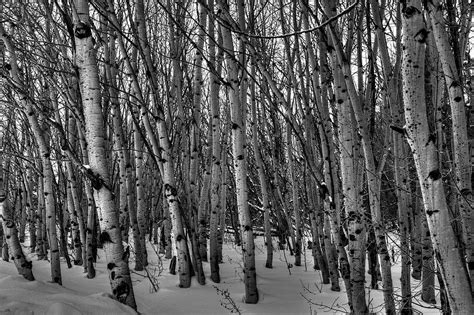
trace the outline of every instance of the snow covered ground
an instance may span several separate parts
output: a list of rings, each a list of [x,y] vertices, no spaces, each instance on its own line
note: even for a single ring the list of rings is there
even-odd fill
[[[293,265],[294,259],[288,252],[276,250],[274,254],[274,269],[268,269],[264,267],[266,255],[262,237],[257,237],[256,242],[256,254],[257,276],[260,301],[255,305],[242,304],[243,288],[240,250],[231,243],[225,243],[223,251],[224,263],[220,265],[221,283],[216,285],[208,278],[205,286],[199,285],[194,278],[191,288],[183,289],[177,287],[178,277],[168,273],[168,260],[158,257],[150,244],[148,252],[150,264],[147,271],[158,281],[159,291],[154,293],[145,272],[134,272],[133,276],[135,293],[139,312],[143,314],[227,314],[240,312],[246,314],[340,314],[348,310],[347,301],[344,292],[332,292],[329,285],[323,285],[318,271],[313,270],[311,251],[306,250],[305,266],[288,268],[287,262]],[[110,289],[105,264],[105,257],[100,251],[97,266],[97,276],[94,280],[86,278],[82,267],[76,266],[69,270],[64,263],[62,271],[63,286],[50,283],[50,267],[47,261],[36,261],[35,257],[30,255],[33,265],[33,271],[37,281],[29,282],[18,276],[13,263],[0,261],[0,314],[134,314],[133,310],[113,300],[108,293]],[[378,313],[383,309],[382,291],[372,290],[367,295],[371,310]],[[394,287],[400,288],[400,267],[396,264],[393,269]],[[439,314],[438,310],[415,306],[422,314]],[[421,283],[412,279],[415,290],[421,290]],[[204,262],[205,275],[210,275],[209,264]],[[164,269],[160,274],[160,264]],[[235,307],[230,305],[235,302]]]

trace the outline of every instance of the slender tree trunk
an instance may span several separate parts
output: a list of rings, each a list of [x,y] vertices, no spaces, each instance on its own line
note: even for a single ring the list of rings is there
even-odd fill
[[[265,268],[273,268],[273,248],[271,232],[270,217],[271,206],[270,205],[268,187],[267,179],[265,173],[264,165],[260,150],[258,131],[257,127],[259,120],[257,117],[257,104],[255,88],[255,82],[251,81],[251,95],[252,117],[252,145],[253,147],[260,186],[262,198],[262,206],[264,210],[264,236],[266,247],[266,259]],[[255,77],[255,68],[253,65],[252,70],[252,77]]]
[[[80,223],[77,216],[77,212],[75,208],[72,194],[70,185],[68,182],[66,189],[66,196],[67,208],[70,216],[70,220],[72,239],[74,254],[74,265],[84,265],[83,254],[83,249],[81,239],[81,232],[83,229],[82,227],[80,232],[79,228],[81,221]]]
[[[220,260],[219,255],[219,219],[222,211],[222,206],[220,202],[222,168],[221,161],[220,126],[219,82],[217,77],[221,71],[221,62],[216,60],[216,47],[215,42],[216,38],[215,23],[214,19],[210,17],[208,29],[210,38],[209,43],[209,59],[215,69],[217,69],[217,74],[212,71],[210,73],[210,94],[211,122],[210,126],[212,135],[211,184],[210,226],[210,233],[209,237],[210,241],[210,258],[211,280],[216,283],[220,283],[219,264]],[[208,4],[210,12],[214,12],[214,0],[209,0]]]
[[[426,217],[423,213],[420,217],[421,224],[422,246],[422,300],[427,303],[436,304],[435,291],[435,278],[436,272],[435,267],[434,256],[430,233]],[[421,192],[418,185],[417,191]]]
[[[242,251],[244,266],[244,273],[245,293],[244,302],[251,304],[257,303],[259,298],[258,294],[256,276],[254,247],[254,237],[248,202],[247,173],[247,161],[245,149],[246,139],[245,122],[243,118],[243,114],[244,108],[241,99],[238,74],[239,70],[239,65],[235,59],[234,48],[231,32],[225,27],[221,28],[229,77],[229,82],[231,82],[231,87],[229,93],[231,104],[231,112],[230,116],[232,123],[232,148],[235,172],[234,175],[241,233],[242,235]],[[229,7],[226,1],[220,0],[218,7],[227,21],[229,11]],[[243,7],[243,2],[239,1],[238,6]]]
[[[318,266],[320,270],[323,284],[330,284],[330,275],[328,267],[328,263],[327,258],[323,250],[324,248],[324,242],[321,242],[322,236],[319,231],[318,225],[320,226],[319,222],[320,212],[322,212],[321,206],[319,200],[319,196],[314,196],[312,192],[316,191],[313,184],[311,184],[308,192],[312,194],[309,196],[310,200],[310,217],[312,229],[313,239],[313,252],[315,253]]]
[[[38,198],[37,201],[38,205],[37,222],[37,236],[36,234],[37,242],[37,254],[38,260],[46,259],[47,255],[47,251],[45,242],[44,233],[45,226],[44,225],[44,218],[43,220],[45,210],[44,209],[44,198]],[[37,196],[43,196],[43,184],[40,175],[38,179],[37,192]]]
[[[222,146],[221,155],[220,159],[221,163],[222,169],[221,168],[222,176],[220,186],[220,199],[221,211],[219,219],[219,229],[218,252],[219,262],[222,263],[223,261],[223,245],[227,227],[226,219],[227,209],[227,192],[228,188],[227,177],[228,172],[227,167],[227,135],[225,132],[222,137],[224,142]]]
[[[359,195],[357,187],[359,184],[357,176],[357,163],[358,159],[356,147],[357,145],[357,136],[355,132],[354,121],[351,107],[347,100],[347,96],[342,98],[343,94],[339,90],[337,93],[339,133],[340,153],[340,162],[342,185],[342,189],[345,211],[348,222],[349,240],[350,273],[350,289],[352,301],[352,305],[351,310],[356,314],[364,314],[368,312],[365,296],[365,241],[366,233],[365,228],[364,211],[360,206]]]
[[[80,79],[80,87],[84,111],[87,147],[90,165],[87,170],[89,173],[97,202],[101,231],[100,238],[105,250],[110,283],[113,295],[121,302],[137,310],[127,259],[125,260],[117,211],[110,186],[110,176],[108,172],[105,149],[105,139],[103,121],[103,115],[101,107],[99,77],[96,56],[89,19],[89,6],[86,0],[75,0],[77,14],[74,18],[74,30],[76,49],[76,63],[78,67]]]
[[[137,205],[135,214],[136,218],[136,223],[131,224],[133,229],[136,226],[137,239],[138,243],[135,243],[135,261],[136,265],[135,270],[138,270],[137,267],[143,269],[147,264],[146,239],[146,231],[147,233],[146,224],[146,213],[145,186],[144,172],[145,164],[143,156],[143,140],[137,127],[134,132],[134,147],[135,165],[136,205]],[[132,218],[132,213],[129,214]]]
[[[401,135],[398,133],[393,135],[394,149],[394,162],[395,178],[397,185],[398,222],[400,237],[401,263],[401,291],[402,299],[400,312],[403,314],[409,315],[413,313],[412,306],[410,278],[411,254],[409,243],[409,225],[408,214],[410,210],[408,192],[409,194],[408,175],[408,164],[406,161],[406,144],[402,142],[404,140]],[[396,117],[399,115],[394,115],[392,116]]]
[[[415,196],[412,200],[411,228],[410,233],[410,248],[412,255],[411,259],[412,267],[412,278],[416,280],[421,280],[423,267],[423,258],[422,225],[422,216],[424,215],[421,210],[421,206],[418,201],[418,197],[413,190],[411,195],[415,194]]]

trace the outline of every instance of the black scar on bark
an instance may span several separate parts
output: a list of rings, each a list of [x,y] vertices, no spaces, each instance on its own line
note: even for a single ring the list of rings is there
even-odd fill
[[[122,256],[122,260],[127,261],[128,261],[130,254],[130,248],[128,245],[124,252]]]
[[[116,267],[116,264],[112,262],[107,264],[107,269],[111,270]]]
[[[328,188],[326,184],[322,184],[320,185],[320,189],[319,191],[321,199],[323,199],[324,200],[329,193],[329,192]]]
[[[427,210],[426,212],[428,216],[432,216],[434,214],[439,212],[440,211],[436,209],[434,210]]]
[[[104,231],[100,234],[99,238],[99,242],[103,244],[108,243],[113,243],[110,236],[108,232]]]
[[[403,2],[404,6],[403,4],[402,12],[406,17],[410,18],[412,16],[417,13],[419,14],[421,13],[419,9],[413,6],[406,6],[406,2]]]
[[[82,22],[78,22],[80,23],[77,23],[74,32],[74,34],[77,38],[82,39],[89,37],[92,35],[91,28],[86,24]]]
[[[124,303],[129,294],[130,291],[129,286],[126,282],[122,282],[112,291],[114,296],[116,297],[119,302]]]
[[[432,170],[429,174],[428,177],[433,180],[433,181],[438,180],[441,178],[441,173],[439,169],[434,169],[436,170]]]
[[[423,28],[416,34],[415,34],[414,38],[420,43],[425,43],[428,37],[429,32],[424,28]]]

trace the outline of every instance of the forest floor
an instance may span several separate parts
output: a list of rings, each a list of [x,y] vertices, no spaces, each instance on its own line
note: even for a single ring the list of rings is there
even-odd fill
[[[221,284],[215,284],[208,277],[206,285],[200,286],[194,278],[191,288],[183,289],[177,287],[178,277],[168,273],[169,261],[157,255],[152,245],[148,244],[149,265],[147,269],[151,279],[159,287],[157,292],[153,292],[153,286],[145,272],[133,272],[134,290],[138,305],[138,311],[143,314],[227,314],[232,313],[255,314],[344,314],[348,309],[347,300],[344,291],[332,292],[329,285],[323,285],[319,271],[313,270],[313,260],[310,250],[306,250],[306,255],[303,259],[303,266],[293,266],[294,258],[286,251],[275,249],[273,269],[264,268],[266,255],[262,237],[256,238],[256,255],[257,279],[260,301],[254,305],[244,304],[242,300],[244,289],[242,278],[240,250],[231,241],[224,243],[223,256],[224,263],[220,264]],[[80,265],[67,270],[65,262],[62,266],[63,287],[50,282],[50,264],[46,261],[37,261],[33,254],[28,255],[33,262],[33,271],[37,281],[29,282],[18,276],[13,263],[0,261],[0,314],[133,314],[132,310],[110,298],[110,289],[104,253],[99,250],[99,258],[96,265],[97,275],[96,279],[87,279]],[[381,290],[367,290],[367,298],[374,313],[383,313],[383,299]],[[438,310],[418,301],[417,294],[421,289],[421,282],[412,279],[415,302],[421,304],[413,306],[422,314],[439,314]],[[397,295],[400,291],[400,258],[396,256],[392,275]],[[209,264],[204,262],[205,275],[210,276]],[[369,275],[366,283],[370,283]]]

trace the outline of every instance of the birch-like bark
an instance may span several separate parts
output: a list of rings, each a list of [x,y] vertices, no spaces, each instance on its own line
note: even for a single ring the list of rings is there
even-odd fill
[[[401,293],[402,297],[400,311],[401,314],[412,314],[412,304],[410,279],[411,253],[409,243],[409,221],[408,214],[411,210],[411,206],[409,206],[409,196],[408,165],[406,156],[407,150],[405,141],[400,133],[396,133],[392,132],[393,138],[394,154],[394,166],[395,180],[397,184],[397,188],[396,192],[397,196],[398,214],[398,222],[400,238],[401,260]],[[399,114],[392,113],[392,117],[397,121]]]
[[[198,178],[198,167],[202,153],[200,146],[200,141],[201,107],[203,85],[204,83],[202,67],[203,59],[203,52],[207,22],[207,11],[205,8],[207,0],[197,1],[198,15],[198,34],[194,59],[193,95],[192,106],[192,115],[190,137],[190,168],[189,172],[191,208],[195,207],[193,211],[198,214],[198,239],[200,260],[196,259],[200,265],[203,261],[207,262],[207,230],[209,218],[207,207],[203,205],[204,200],[208,200],[207,194],[208,190],[204,189],[205,195],[199,197],[200,193]],[[206,177],[204,183],[211,172],[204,172],[202,177]],[[206,169],[211,168],[207,164]]]
[[[56,212],[53,191],[53,171],[50,156],[50,149],[49,140],[46,135],[38,120],[38,115],[32,105],[26,93],[27,89],[24,85],[20,76],[16,57],[16,53],[13,44],[4,29],[2,24],[0,24],[0,31],[1,37],[10,55],[11,74],[14,84],[18,87],[22,97],[22,103],[23,109],[26,113],[32,130],[39,148],[42,164],[43,178],[42,180],[44,184],[43,193],[39,198],[44,198],[46,213],[46,229],[48,237],[49,245],[51,252],[51,278],[54,283],[62,283],[60,262],[59,257],[59,249],[56,228]]]
[[[112,61],[116,58],[115,40],[110,35],[108,45],[104,45],[104,54],[106,59],[105,66],[105,72],[109,87],[108,92],[110,97],[113,128],[114,151],[116,152],[119,168],[119,219],[122,236],[122,241],[127,245],[129,235],[130,221],[129,216],[130,204],[133,204],[133,194],[128,193],[131,186],[132,179],[131,177],[132,169],[130,161],[130,154],[126,147],[126,141],[124,133],[125,126],[124,126],[121,112],[118,92],[116,78],[117,73],[115,68],[111,66]]]
[[[368,187],[369,201],[377,244],[379,259],[382,271],[382,282],[384,295],[385,311],[389,314],[395,314],[396,310],[395,307],[391,269],[390,257],[388,252],[380,205],[380,178],[377,177],[377,171],[375,165],[375,160],[365,114],[363,110],[359,95],[356,90],[348,57],[345,53],[339,38],[333,26],[329,25],[329,31],[335,50],[335,54],[337,57],[337,62],[341,68],[344,78],[354,114],[357,124],[357,129],[361,137],[361,143],[364,154],[364,158],[366,170],[366,176]],[[330,7],[326,0],[324,5],[326,12],[329,16],[333,16],[335,12]]]
[[[295,266],[301,266],[302,244],[302,234],[301,217],[298,193],[298,186],[296,176],[295,164],[295,160],[293,154],[295,149],[293,143],[291,127],[288,124],[287,133],[287,141],[289,170],[291,182],[292,199],[293,201],[292,205],[295,221],[294,244]],[[289,223],[291,224],[291,220]],[[292,228],[292,226],[289,227]]]
[[[0,216],[2,223],[3,233],[8,245],[8,252],[17,269],[18,273],[28,280],[31,281],[35,280],[32,271],[32,262],[27,260],[23,252],[18,236],[18,231],[15,222],[13,213],[9,205],[5,183],[3,168],[4,167],[3,160],[3,151],[0,154]],[[0,136],[0,143],[3,143],[3,133]]]
[[[93,179],[91,183],[94,189],[101,230],[100,238],[106,254],[107,267],[112,293],[118,300],[136,310],[137,306],[135,300],[128,263],[124,254],[118,217],[118,212],[115,208],[114,197],[110,187],[110,175],[108,171],[105,148],[105,132],[103,123],[104,119],[101,106],[98,68],[89,17],[89,5],[87,0],[75,0],[76,12],[74,19],[74,31],[76,50],[76,63],[79,73],[80,85],[85,121],[87,148],[89,155],[89,162],[88,171]]]
[[[432,304],[436,304],[435,279],[436,271],[433,248],[432,244],[431,239],[430,231],[428,226],[428,222],[423,212],[420,215],[421,226],[422,258],[422,294],[421,298],[424,302]],[[422,192],[417,184],[417,192],[420,193]],[[422,207],[422,201],[418,202]]]
[[[96,273],[94,263],[96,259],[94,255],[95,250],[94,239],[96,204],[94,200],[93,192],[91,182],[86,180],[83,184],[86,197],[85,199],[87,212],[84,214],[86,223],[86,260],[87,278],[91,279],[95,277]],[[77,132],[79,136],[79,140],[81,153],[82,157],[82,161],[84,165],[90,165],[85,136],[80,125],[77,125]]]
[[[453,152],[456,190],[459,194],[458,199],[463,230],[464,243],[466,254],[468,270],[470,275],[471,293],[474,297],[474,213],[473,209],[474,203],[472,191],[471,174],[471,164],[469,152],[469,144],[467,134],[467,127],[466,104],[464,100],[464,95],[452,47],[449,42],[448,35],[442,13],[444,10],[439,0],[435,0],[426,2],[429,16],[431,21],[431,26],[443,71],[448,93],[449,102],[451,110]]]
[[[219,219],[219,228],[218,251],[219,263],[223,262],[223,253],[222,255],[224,241],[227,225],[226,221],[227,205],[228,176],[227,161],[227,133],[224,132],[224,135],[222,135],[223,143],[221,152],[220,163],[222,167],[221,171],[222,173],[220,187],[220,199],[221,211]]]
[[[69,213],[71,230],[74,258],[74,265],[84,265],[83,254],[83,250],[81,240],[81,235],[79,230],[79,226],[80,222],[78,222],[77,213],[74,207],[73,196],[72,198],[71,188],[69,183],[66,184],[66,201],[68,213]]]
[[[238,64],[234,51],[234,46],[232,36],[228,28],[223,27],[221,28],[225,52],[225,56],[228,72],[228,79],[232,87],[228,90],[231,103],[231,111],[230,116],[232,124],[232,148],[235,172],[234,174],[236,190],[237,202],[242,240],[242,252],[244,265],[245,303],[253,304],[258,302],[258,294],[256,276],[254,247],[254,239],[252,225],[248,203],[247,172],[247,162],[245,148],[246,148],[245,123],[243,119],[244,104],[241,103],[241,90],[239,84],[239,68],[243,66]],[[226,0],[218,0],[218,7],[221,12],[229,13],[229,7]],[[228,20],[225,14],[223,19]]]
[[[208,31],[210,38],[208,47],[209,51],[209,60],[218,73],[211,71],[209,75],[210,87],[211,128],[212,135],[211,184],[210,226],[210,247],[209,251],[211,274],[211,280],[216,283],[220,283],[219,264],[220,260],[219,255],[219,219],[222,211],[222,206],[220,202],[221,182],[221,155],[220,132],[220,120],[219,86],[218,76],[221,71],[221,62],[216,59],[216,47],[215,42],[216,40],[215,21],[214,17],[209,19]],[[208,5],[210,12],[214,12],[214,0],[209,0]]]
[[[142,270],[147,265],[146,242],[146,216],[145,192],[144,181],[144,166],[145,168],[143,157],[143,141],[138,127],[134,125],[134,147],[135,169],[135,182],[136,188],[135,192],[136,198],[136,211],[130,211],[131,224],[133,231],[134,242],[135,248],[135,270]]]
[[[37,245],[36,233],[36,222],[37,210],[33,205],[33,183],[34,173],[32,169],[27,165],[26,176],[24,180],[27,191],[27,205],[29,210],[28,213],[29,235],[30,241],[30,249],[31,253],[35,253]],[[31,146],[31,138],[27,136],[27,147],[31,148],[27,150],[27,154],[29,159],[33,157]]]
[[[252,144],[254,152],[260,187],[262,198],[262,206],[264,210],[264,236],[266,247],[266,257],[265,268],[273,268],[273,248],[271,232],[270,217],[271,206],[270,206],[268,186],[267,178],[265,174],[264,164],[260,149],[258,131],[259,120],[257,114],[257,104],[255,86],[255,82],[253,79],[250,84],[251,93],[252,127]],[[255,78],[255,66],[252,64],[252,77]]]
[[[36,232],[37,246],[37,254],[38,260],[43,260],[47,258],[47,249],[46,245],[47,241],[45,238],[45,228],[44,221],[45,223],[44,216],[45,212],[44,205],[44,198],[38,198],[37,201],[38,211],[36,221],[37,228]],[[37,196],[43,196],[43,184],[40,175],[38,179],[37,190]]]
[[[330,282],[328,264],[327,259],[322,249],[323,249],[324,243],[321,242],[321,237],[318,226],[318,220],[316,214],[319,210],[320,206],[318,197],[313,195],[314,194],[309,195],[310,203],[310,217],[313,239],[312,250],[315,261],[315,269],[320,270],[323,284],[329,284]],[[308,189],[308,193],[311,193],[315,191],[314,184],[310,182]]]
[[[409,143],[413,153],[422,192],[424,205],[431,237],[434,247],[438,252],[437,258],[442,278],[446,285],[450,307],[453,313],[473,313],[474,309],[469,282],[469,276],[464,265],[464,259],[459,254],[459,250],[456,245],[454,232],[449,221],[449,210],[447,206],[446,197],[438,161],[434,138],[430,136],[426,111],[426,104],[424,84],[425,66],[424,60],[425,56],[425,45],[428,33],[423,20],[421,0],[414,0],[405,2],[402,12],[403,35],[402,39],[404,48],[402,58],[403,97],[405,108],[406,130]]]
[[[340,146],[340,164],[345,213],[348,221],[349,243],[348,247],[350,260],[350,287],[352,302],[351,310],[356,314],[364,314],[368,312],[365,296],[365,239],[366,235],[364,214],[364,210],[360,207],[359,192],[357,188],[360,184],[357,179],[357,162],[358,158],[356,149],[357,143],[357,136],[355,132],[355,123],[353,117],[351,106],[347,99],[347,96],[343,97],[343,92],[337,91],[338,117],[338,135]],[[338,86],[342,83],[337,83]]]

